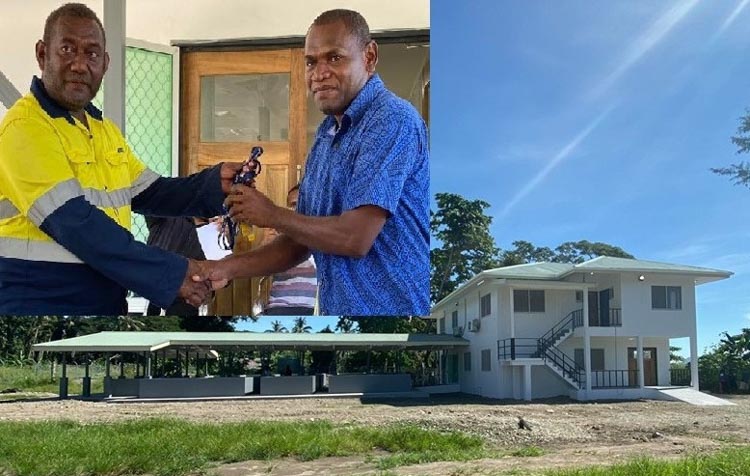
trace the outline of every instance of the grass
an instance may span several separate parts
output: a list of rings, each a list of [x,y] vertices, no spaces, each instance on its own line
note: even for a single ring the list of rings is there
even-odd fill
[[[645,458],[634,460],[628,463],[605,467],[594,467],[566,470],[561,470],[545,473],[550,476],[745,476],[750,474],[750,447],[741,447],[728,449],[709,455],[697,455],[674,461],[657,460],[650,458]]]
[[[511,456],[518,457],[538,457],[543,455],[546,453],[543,449],[536,446],[528,446],[516,450],[510,453]]]
[[[62,367],[58,364],[55,379],[51,379],[50,364],[46,363],[42,365],[12,365],[0,366],[0,390],[9,389],[17,389],[23,392],[59,393],[59,378],[62,373]],[[82,378],[85,374],[84,365],[68,365],[66,374],[69,380],[69,395],[79,395],[82,390]],[[92,393],[103,393],[103,384],[104,370],[102,365],[91,365],[90,370]],[[125,367],[126,375],[133,377],[135,370],[135,366],[128,363]],[[114,377],[119,376],[119,366],[112,366],[111,372]]]
[[[489,453],[481,439],[460,433],[445,433],[404,425],[377,427],[343,427],[324,422],[295,423],[279,422],[255,422],[215,424],[195,423],[169,419],[149,419],[122,423],[84,425],[67,421],[55,422],[0,422],[0,474],[18,476],[66,475],[123,475],[127,474],[182,475],[204,470],[213,464],[250,460],[266,460],[288,457],[310,460],[328,456],[367,455],[377,450],[391,453],[377,461],[379,468],[385,470],[398,465],[455,459],[461,460],[484,457]]]

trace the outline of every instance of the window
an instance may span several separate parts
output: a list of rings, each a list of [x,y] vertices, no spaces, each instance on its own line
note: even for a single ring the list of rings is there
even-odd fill
[[[591,359],[591,371],[601,371],[605,370],[604,355],[604,349],[593,349],[593,347],[590,351]],[[584,368],[584,354],[583,349],[578,348],[574,350],[574,358],[575,362],[580,368]]]
[[[486,349],[481,351],[481,370],[484,371],[491,371],[491,351],[490,349]]]
[[[464,355],[464,371],[471,371],[472,367],[471,362],[471,353],[469,352],[465,352]]]
[[[582,303],[583,301],[583,291],[575,291],[575,301],[578,303]]]
[[[543,290],[514,290],[514,312],[538,312],[542,313],[545,312],[545,295]]]
[[[440,318],[438,322],[438,334],[444,334],[445,332],[445,320],[444,318]]]
[[[677,286],[651,286],[652,302],[652,309],[664,309],[681,310],[681,287]]]
[[[454,330],[458,328],[458,311],[456,310],[452,312],[452,327]]]
[[[480,318],[491,314],[491,294],[487,294],[482,296],[480,300]]]

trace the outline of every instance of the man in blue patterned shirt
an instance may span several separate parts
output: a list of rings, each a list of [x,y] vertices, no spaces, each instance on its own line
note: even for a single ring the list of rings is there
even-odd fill
[[[359,13],[347,10],[332,10],[319,15],[308,31],[305,44],[306,77],[308,89],[319,109],[327,116],[318,129],[315,142],[308,158],[296,212],[278,207],[254,188],[237,186],[227,200],[232,218],[262,227],[276,228],[282,234],[271,243],[251,252],[230,256],[220,263],[210,278],[215,281],[274,273],[304,261],[312,253],[318,268],[320,313],[330,315],[427,315],[429,311],[429,170],[426,126],[416,110],[407,102],[386,89],[375,69],[378,59],[378,46],[371,38],[366,21]]]

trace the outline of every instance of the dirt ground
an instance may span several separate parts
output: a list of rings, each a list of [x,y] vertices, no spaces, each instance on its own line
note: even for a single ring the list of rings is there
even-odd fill
[[[313,421],[326,420],[341,424],[378,425],[403,422],[438,430],[458,430],[483,437],[495,448],[502,451],[538,445],[545,453],[536,457],[508,457],[467,462],[443,462],[396,468],[388,474],[450,476],[515,474],[530,475],[551,468],[620,462],[640,456],[673,458],[691,454],[715,451],[728,445],[750,444],[750,396],[729,397],[737,405],[698,407],[679,402],[647,401],[580,403],[567,400],[550,400],[525,404],[479,398],[433,397],[430,401],[414,400],[364,402],[351,398],[320,398],[285,400],[259,400],[150,403],[113,403],[67,400],[0,402],[0,421],[25,420],[71,419],[82,422],[109,422],[148,417],[172,417],[204,422],[259,420]],[[213,470],[214,474],[225,476],[265,475],[269,476],[381,474],[369,459],[363,457],[327,458],[310,462],[292,460],[254,461],[224,465]],[[518,417],[523,417],[531,427],[531,431],[518,429]]]

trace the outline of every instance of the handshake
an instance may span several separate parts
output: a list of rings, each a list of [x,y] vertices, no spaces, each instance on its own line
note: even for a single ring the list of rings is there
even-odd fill
[[[230,278],[228,266],[228,262],[224,261],[201,261],[190,259],[188,261],[188,268],[182,284],[178,292],[178,296],[182,298],[189,304],[195,307],[198,307],[208,302],[212,295],[213,291],[225,287],[229,282]]]

